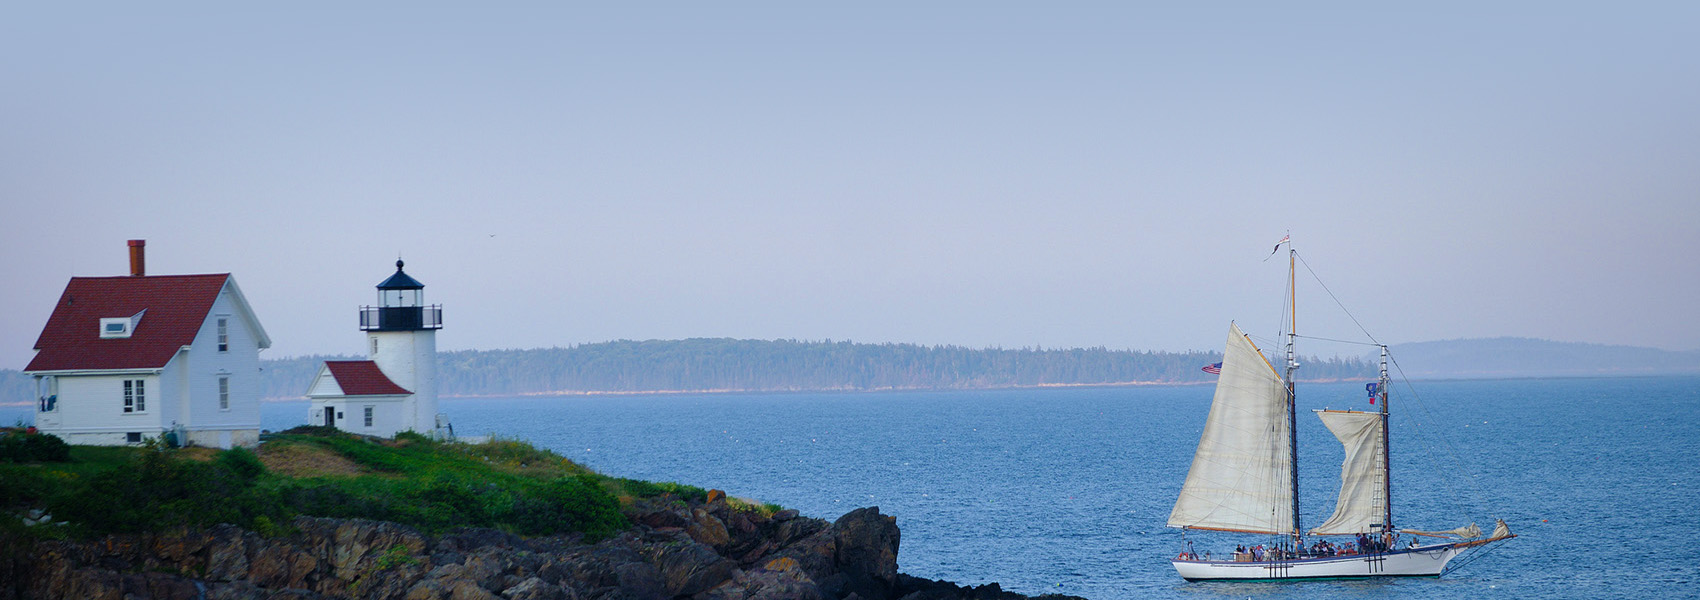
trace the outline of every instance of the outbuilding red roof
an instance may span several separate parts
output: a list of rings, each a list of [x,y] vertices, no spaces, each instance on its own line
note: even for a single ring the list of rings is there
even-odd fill
[[[378,367],[374,361],[325,361],[326,366],[342,391],[346,396],[383,395],[407,395],[413,393],[392,382]]]
[[[226,274],[93,277],[75,277],[70,280],[35,345],[38,352],[24,371],[134,369],[155,369],[164,367],[181,348],[192,343],[230,276]],[[100,318],[131,317],[146,310],[128,338],[100,338]]]

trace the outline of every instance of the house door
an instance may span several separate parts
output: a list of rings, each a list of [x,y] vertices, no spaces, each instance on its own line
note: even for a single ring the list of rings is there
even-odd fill
[[[335,426],[335,407],[325,407],[324,412],[324,426],[331,427]]]

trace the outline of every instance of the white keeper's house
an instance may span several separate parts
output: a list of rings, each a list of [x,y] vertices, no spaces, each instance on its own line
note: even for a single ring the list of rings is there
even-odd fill
[[[143,240],[129,240],[131,276],[71,278],[36,343],[37,354],[23,372],[34,377],[38,397],[34,426],[73,444],[94,445],[134,444],[172,432],[180,444],[226,448],[257,445],[260,427],[259,352],[272,344],[231,274],[146,276]]]
[[[326,361],[305,393],[310,401],[308,423],[361,434],[388,437],[407,430],[433,437],[452,437],[452,427],[437,412],[435,332],[442,327],[442,306],[423,304],[423,284],[403,271],[404,261],[396,260],[396,272],[378,285],[378,306],[360,306],[360,329],[366,332],[368,361]]]

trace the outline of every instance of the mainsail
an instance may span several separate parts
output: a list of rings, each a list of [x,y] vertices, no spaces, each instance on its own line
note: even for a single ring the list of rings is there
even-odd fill
[[[1231,324],[1214,400],[1190,470],[1168,521],[1168,526],[1258,533],[1293,534],[1296,527],[1292,515],[1294,498],[1290,476],[1293,458],[1289,438],[1289,422],[1286,391],[1282,378],[1237,326]]]
[[[1345,455],[1341,472],[1341,486],[1335,512],[1326,522],[1310,531],[1311,535],[1346,535],[1371,532],[1373,527],[1379,528],[1386,515],[1386,500],[1383,496],[1385,477],[1383,451],[1383,419],[1381,414],[1357,411],[1317,411],[1318,416],[1343,445]]]

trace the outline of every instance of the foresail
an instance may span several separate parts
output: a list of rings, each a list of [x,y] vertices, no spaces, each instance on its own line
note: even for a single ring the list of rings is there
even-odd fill
[[[1168,521],[1168,526],[1263,533],[1293,534],[1291,475],[1292,462],[1285,386],[1280,376],[1236,325],[1231,325],[1214,399],[1188,475]]]
[[[1380,525],[1385,516],[1384,479],[1382,416],[1378,413],[1351,411],[1317,411],[1318,416],[1343,445],[1345,454],[1341,472],[1341,485],[1335,512],[1326,522],[1310,531],[1312,535],[1345,535],[1371,532],[1371,526]]]

